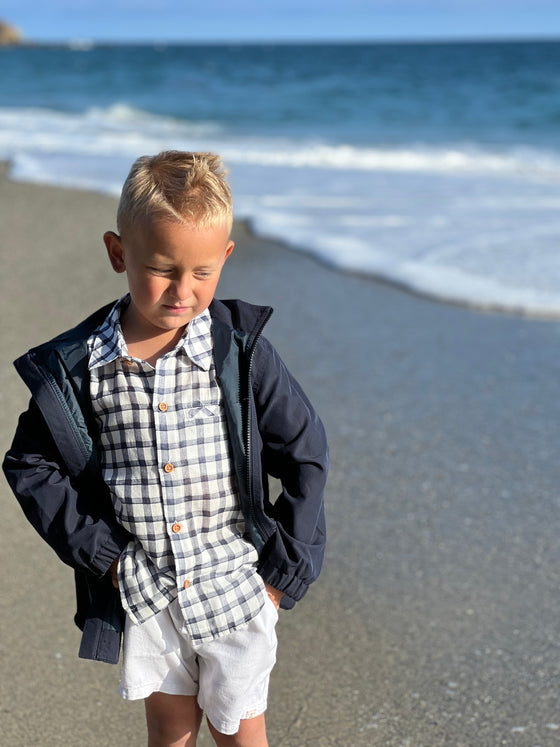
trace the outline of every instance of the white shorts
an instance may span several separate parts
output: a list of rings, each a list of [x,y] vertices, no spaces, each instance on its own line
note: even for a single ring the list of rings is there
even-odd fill
[[[240,720],[256,717],[266,710],[269,680],[276,658],[277,639],[275,630],[278,614],[272,601],[267,596],[263,609],[247,626],[206,643],[193,643],[182,631],[183,624],[177,602],[173,602],[165,609],[139,625],[126,619],[123,646],[123,660],[120,691],[122,697],[130,700],[143,699],[156,692],[197,697],[198,704],[214,727],[223,734],[235,734],[239,729]]]

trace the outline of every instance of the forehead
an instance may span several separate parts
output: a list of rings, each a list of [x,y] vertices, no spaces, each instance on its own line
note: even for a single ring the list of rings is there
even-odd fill
[[[136,228],[126,232],[123,241],[131,244],[140,245],[155,251],[165,251],[175,248],[194,246],[204,246],[209,247],[213,245],[226,246],[230,233],[230,226],[224,221],[206,225],[201,225],[197,223],[183,223],[163,218],[154,218],[144,222]]]

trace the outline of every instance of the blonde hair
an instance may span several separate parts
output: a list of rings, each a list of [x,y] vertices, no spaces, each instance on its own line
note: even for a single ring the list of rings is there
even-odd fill
[[[182,223],[192,223],[204,228],[220,223],[232,224],[232,198],[230,189],[225,179],[227,172],[219,156],[211,153],[199,152],[166,151],[154,156],[142,156],[135,161],[124,183],[117,213],[117,226],[120,234],[132,230],[135,226],[155,217],[164,218]]]

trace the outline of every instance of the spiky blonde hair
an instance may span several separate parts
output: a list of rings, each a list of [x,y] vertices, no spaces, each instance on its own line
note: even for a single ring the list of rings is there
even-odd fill
[[[117,227],[121,235],[152,218],[165,218],[182,223],[194,224],[203,228],[222,223],[232,225],[232,195],[225,178],[227,172],[219,156],[213,153],[199,152],[165,151],[153,156],[142,156],[135,161],[124,183],[117,213]]]

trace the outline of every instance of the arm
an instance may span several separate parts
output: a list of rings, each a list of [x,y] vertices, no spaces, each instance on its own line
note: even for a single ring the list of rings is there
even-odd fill
[[[20,418],[14,441],[4,460],[3,468],[9,483],[27,518],[41,536],[54,550],[63,561],[74,568],[88,571],[102,577],[129,541],[129,535],[116,521],[105,484],[101,479],[75,480],[68,475],[56,446],[43,417],[33,400],[29,408]]]
[[[282,606],[290,607],[304,595],[308,587],[319,575],[324,557],[326,533],[323,498],[328,468],[328,449],[323,425],[303,391],[268,341],[262,337],[254,358],[254,389],[258,427],[262,442],[263,470],[281,481],[282,489],[274,504],[267,508],[275,523],[275,530],[265,545],[260,557],[260,572],[266,582],[287,595]]]

